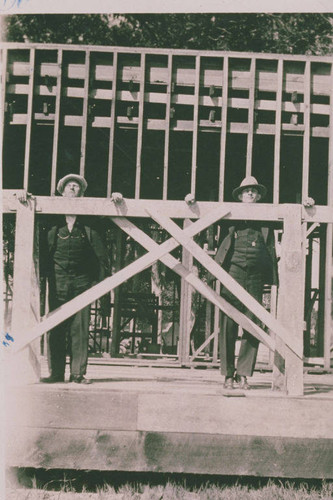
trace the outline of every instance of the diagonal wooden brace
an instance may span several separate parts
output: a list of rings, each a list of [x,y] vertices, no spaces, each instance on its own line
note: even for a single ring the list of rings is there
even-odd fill
[[[190,271],[171,255],[163,255],[160,259],[163,263],[178,274],[208,300],[233,319],[245,329],[262,342],[271,350],[275,350],[275,342],[269,335],[256,324],[219,295],[198,277]],[[113,222],[144,247],[150,251],[154,251],[158,249],[159,245],[140,229],[125,218],[117,217],[112,217]],[[195,353],[197,355],[200,350]]]
[[[156,212],[148,214],[173,236],[181,244],[215,277],[248,308],[248,309],[283,341],[287,348],[291,350],[298,358],[302,359],[303,355],[299,349],[299,345],[294,342],[291,333],[280,323],[256,300],[220,266],[197,244],[192,240],[188,242],[188,236],[184,237],[183,231],[168,217]]]
[[[110,276],[65,304],[49,313],[40,323],[25,332],[25,337],[15,344],[9,353],[14,353],[19,351],[35,339],[64,321],[80,310],[129,279],[136,274],[149,267],[154,262],[164,255],[175,249],[179,244],[174,238],[170,238],[153,251],[149,252],[141,257],[112,276]],[[185,237],[192,237],[217,221],[229,213],[229,212],[221,206],[205,215],[186,229],[185,233]]]

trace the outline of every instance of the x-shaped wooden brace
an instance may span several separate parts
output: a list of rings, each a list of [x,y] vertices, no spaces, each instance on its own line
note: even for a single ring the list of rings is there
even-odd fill
[[[154,262],[159,259],[176,272],[204,296],[259,340],[268,346],[273,351],[275,347],[275,342],[268,334],[252,321],[226,301],[207,285],[170,255],[166,255],[180,244],[184,246],[187,250],[231,291],[237,295],[247,306],[260,319],[284,341],[288,348],[292,350],[299,358],[300,356],[291,345],[289,333],[251,296],[216,263],[191,238],[227,214],[223,207],[219,207],[198,220],[186,229],[182,230],[169,218],[157,213],[148,214],[170,233],[174,237],[159,245],[125,218],[119,217],[112,218],[115,223],[150,251],[129,265],[119,271],[50,313],[39,324],[27,331],[25,337],[11,352],[16,352],[78,311],[130,278],[148,267]]]
[[[269,335],[256,324],[224,299],[192,272],[180,263],[177,259],[170,255],[165,255],[160,258],[161,262],[181,276],[185,281],[195,288],[198,292],[237,322],[240,326],[248,331],[260,341],[264,343],[270,350],[275,350],[275,342]],[[143,231],[126,219],[121,217],[113,218],[111,220],[132,238],[142,245],[145,248],[151,252],[157,251],[160,246]],[[182,233],[187,241],[194,241],[187,236],[187,230],[181,230],[176,226]],[[213,333],[201,348],[205,347],[214,334]],[[201,351],[196,350],[195,356]]]
[[[165,229],[182,245],[192,254],[195,259],[199,262],[215,277],[234,295],[260,320],[278,337],[283,341],[287,348],[291,350],[298,358],[302,359],[302,354],[294,341],[292,334],[279,322],[255,299],[250,294],[204,251],[201,247],[185,234],[185,230],[181,229],[168,217],[156,212],[148,214]],[[260,338],[246,327],[248,331],[271,348],[272,344],[264,341],[271,338],[264,331],[260,329]],[[241,322],[235,320],[242,326]],[[234,319],[228,312],[227,314]]]
[[[34,340],[53,328],[77,312],[129,279],[136,274],[151,266],[156,261],[176,248],[179,244],[173,237],[166,241],[116,273],[100,282],[60,307],[52,311],[35,326],[25,331],[24,337],[13,332],[15,338],[18,339],[13,346],[9,353],[14,353],[19,351]],[[199,219],[184,231],[185,237],[190,238],[202,231],[226,215],[229,212],[221,205]],[[115,216],[114,220],[118,219]]]

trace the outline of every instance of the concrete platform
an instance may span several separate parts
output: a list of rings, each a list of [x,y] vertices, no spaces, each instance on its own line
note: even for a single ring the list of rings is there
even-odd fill
[[[7,466],[24,467],[142,471],[307,478],[333,478],[333,375],[305,374],[305,395],[296,399],[270,390],[271,373],[256,373],[251,380],[252,390],[244,392],[237,390],[228,393],[222,389],[222,378],[217,369],[189,369],[134,366],[106,366],[90,363],[87,376],[95,382],[89,386],[67,383],[47,385],[38,383],[19,387],[7,387],[7,451],[6,456]]]

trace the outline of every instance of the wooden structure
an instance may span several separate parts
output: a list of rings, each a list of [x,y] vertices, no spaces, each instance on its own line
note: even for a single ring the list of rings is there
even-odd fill
[[[217,359],[218,310],[227,312],[275,353],[273,386],[294,394],[303,394],[303,334],[308,328],[304,306],[313,304],[310,256],[306,258],[307,240],[317,232],[320,245],[319,286],[314,292],[318,295],[321,342],[317,357],[321,358],[326,369],[330,368],[332,227],[333,219],[333,61],[331,57],[293,56],[243,53],[24,44],[3,44],[2,53],[3,171],[3,211],[17,213],[13,308],[17,309],[21,325],[11,325],[17,351],[78,310],[112,289],[117,303],[117,287],[159,259],[181,276],[182,281],[178,359],[181,366],[189,365],[212,341],[213,359]],[[124,268],[118,260],[116,272],[107,279],[22,332],[29,311],[24,311],[20,294],[31,296],[33,241],[31,233],[36,215],[73,213],[110,217],[114,224],[149,251]],[[217,224],[223,218],[270,221],[282,234],[279,284],[277,319],[234,282],[192,238],[197,234]],[[193,287],[215,306],[215,320],[204,344],[191,355],[189,321],[191,291]],[[192,258],[237,295],[267,328],[269,333],[232,308],[191,269]],[[267,203],[251,206],[232,203],[231,192],[244,176],[253,174],[268,187]],[[57,179],[70,172],[85,175],[89,186],[86,199],[60,200],[55,196]],[[153,218],[172,238],[159,245],[133,223],[133,218]],[[14,197],[21,188],[36,195],[26,207],[21,206]],[[179,245],[183,247],[182,264],[169,253]],[[183,231],[172,219],[185,220]],[[121,192],[124,198],[118,202],[114,192]],[[119,340],[113,339],[112,355]],[[15,282],[20,283],[19,292],[15,293]],[[316,204],[307,201],[311,196]]]
[[[67,469],[206,474],[241,476],[333,479],[333,432],[331,421],[333,398],[332,375],[304,375],[305,397],[287,397],[281,392],[272,397],[269,373],[255,373],[252,382],[256,389],[239,395],[244,397],[225,397],[221,385],[221,377],[218,370],[181,370],[174,368],[127,366],[106,366],[89,364],[88,375],[95,383],[90,386],[79,386],[72,384],[34,384],[24,387],[8,387],[8,408],[5,438],[7,464],[13,467],[28,467],[48,469]]]

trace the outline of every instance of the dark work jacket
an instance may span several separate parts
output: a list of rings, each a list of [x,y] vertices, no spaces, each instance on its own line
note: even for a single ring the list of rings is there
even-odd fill
[[[75,222],[75,226],[81,229],[86,234],[87,238],[88,246],[91,251],[89,253],[90,256],[86,264],[87,268],[87,273],[91,286],[105,279],[110,273],[110,269],[109,260],[106,248],[102,240],[97,231],[84,223],[82,218],[78,217]],[[53,257],[55,250],[58,232],[59,228],[66,225],[65,217],[61,217],[58,223],[52,226],[47,232],[47,236],[40,246],[40,273],[41,277],[48,278],[50,285],[54,282],[54,264]],[[110,301],[109,293],[103,297],[102,306],[106,310]]]
[[[274,234],[273,230],[265,226],[261,226],[261,230],[266,247],[269,255],[271,259],[271,266],[269,270],[265,270],[264,278],[265,284],[271,284],[278,285],[278,274],[277,259],[276,255],[275,246]],[[233,249],[235,236],[236,226],[234,225],[229,227],[229,231],[218,248],[216,255],[214,260],[220,265],[225,268],[228,266]]]
[[[78,217],[75,224],[75,225],[85,232],[87,237],[87,241],[91,250],[92,261],[87,261],[87,275],[89,275],[92,283],[98,282],[104,279],[109,273],[109,263],[106,249],[98,233],[89,226],[83,224]],[[47,248],[46,269],[46,273],[48,276],[53,269],[53,258],[59,227],[66,225],[66,221],[64,219],[63,224],[58,224],[54,226],[48,231],[47,238]]]

